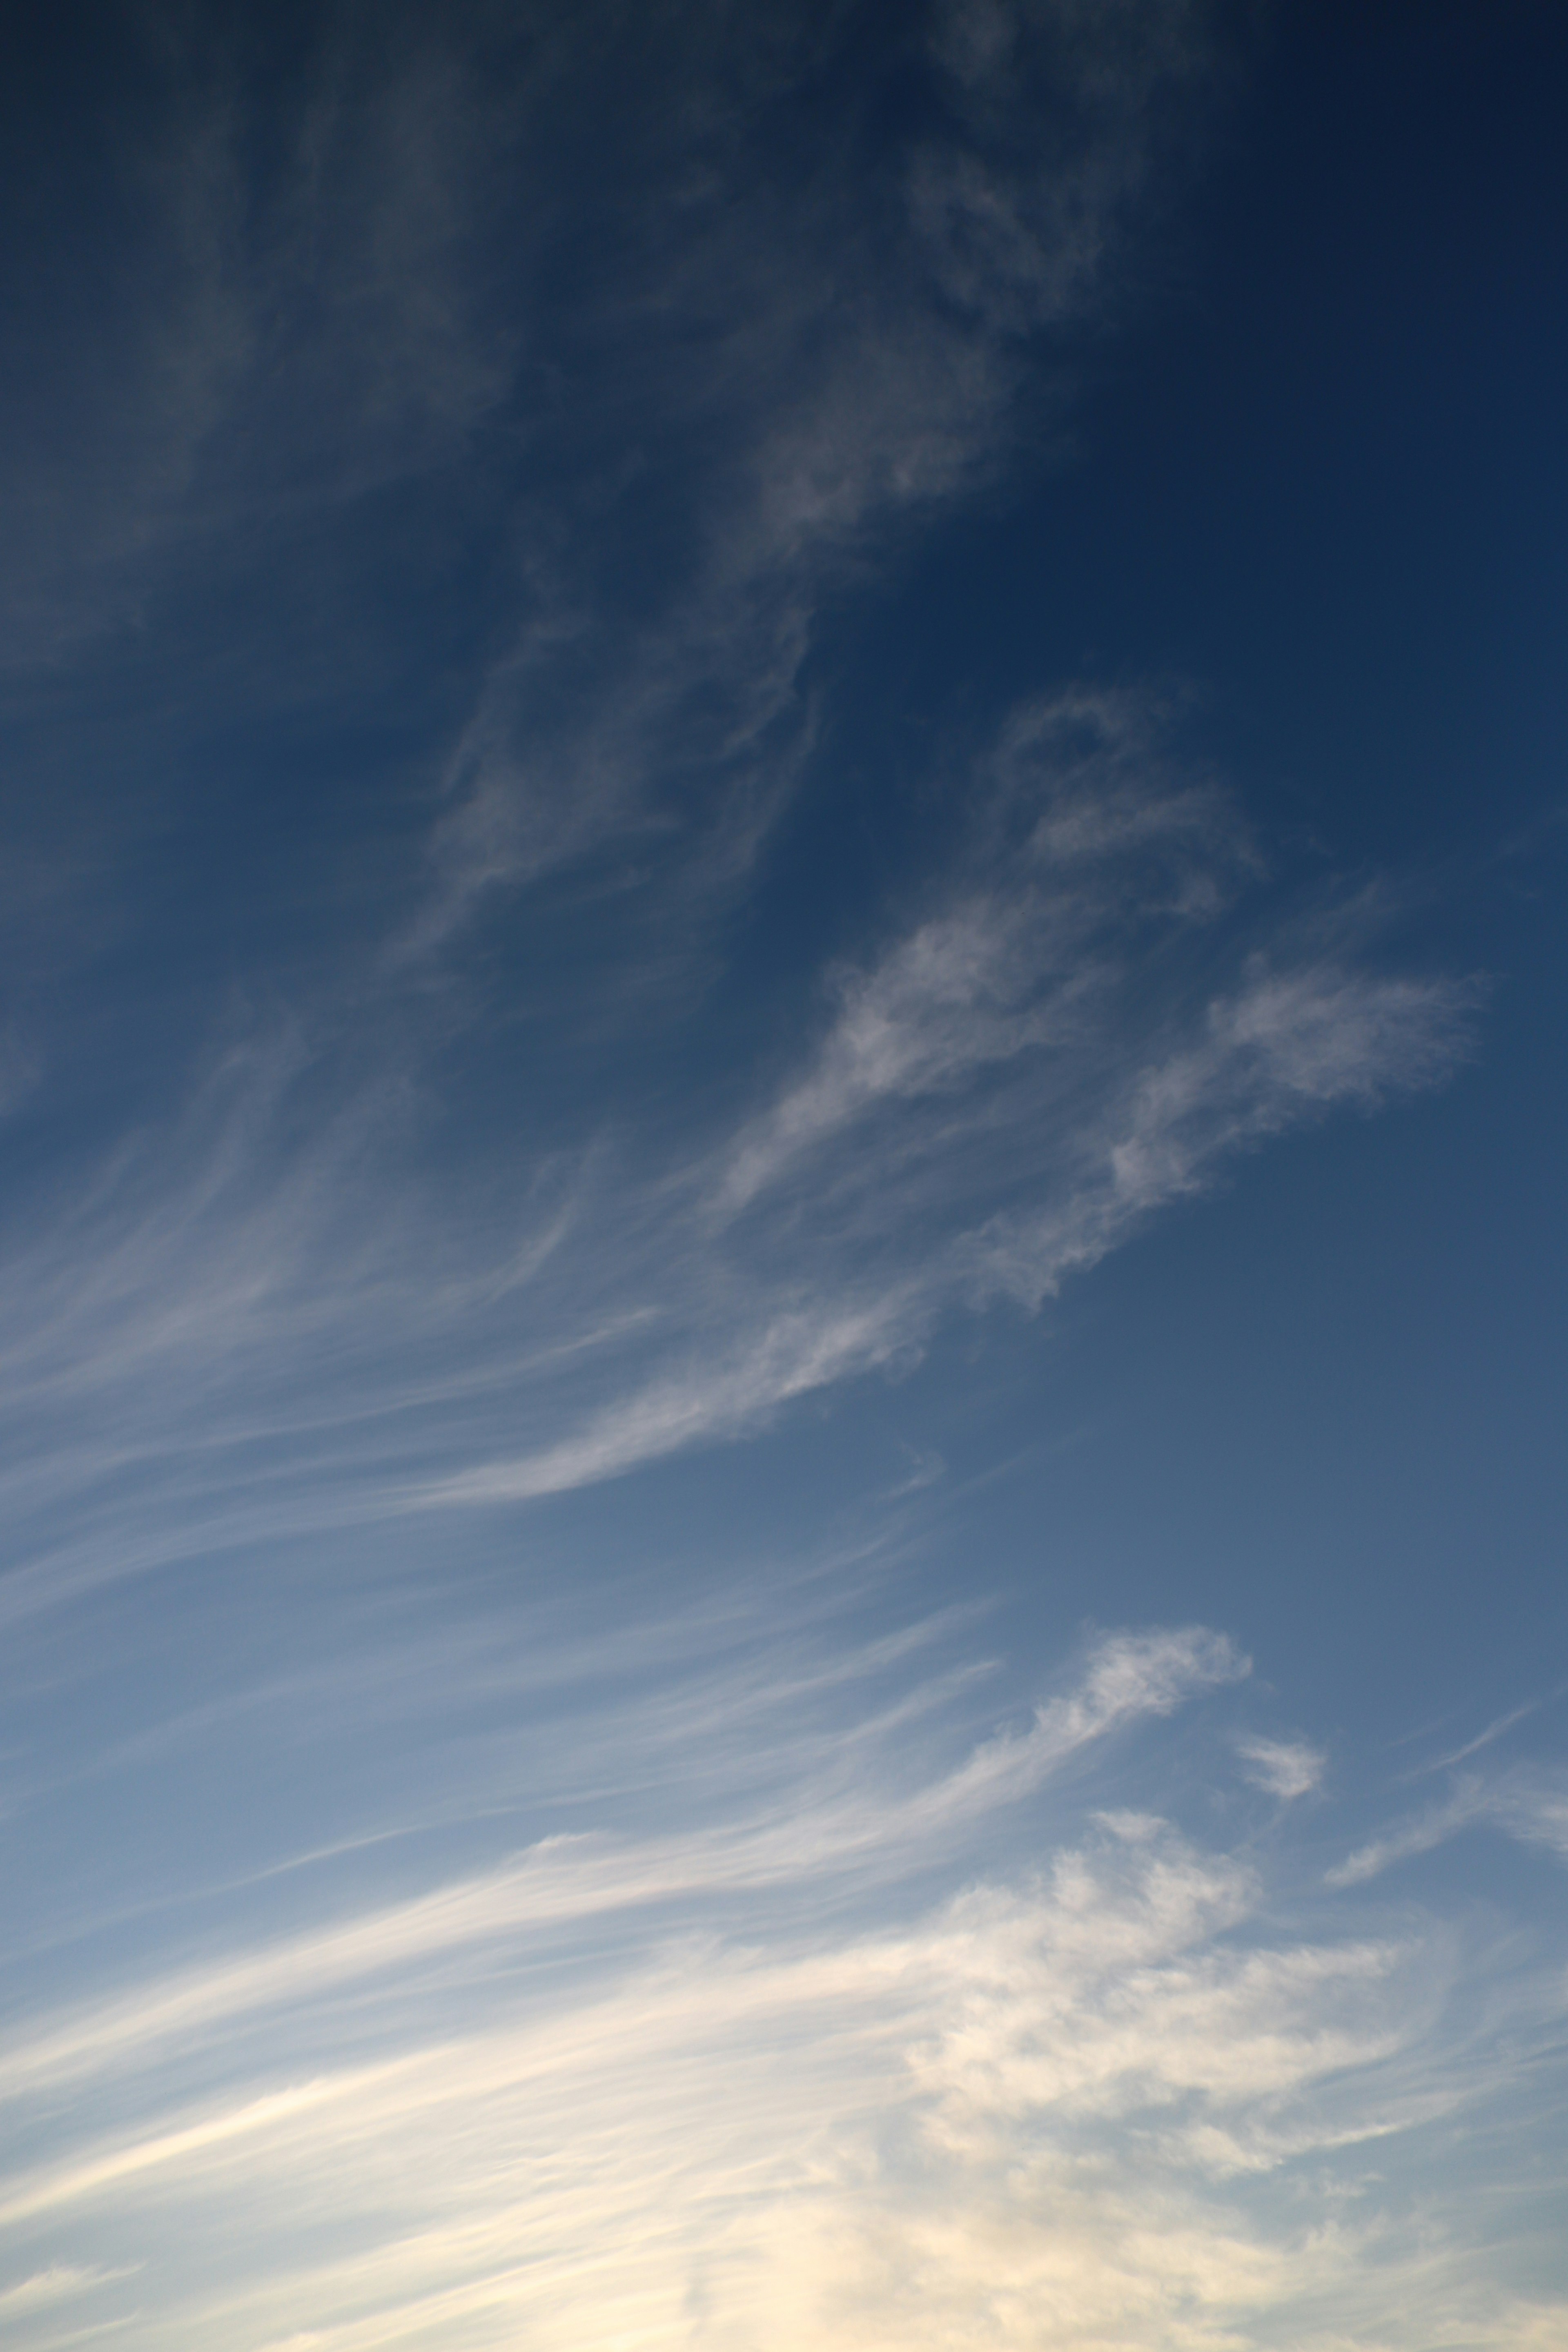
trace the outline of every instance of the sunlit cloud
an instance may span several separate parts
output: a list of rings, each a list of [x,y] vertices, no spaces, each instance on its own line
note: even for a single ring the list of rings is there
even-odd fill
[[[1081,1782],[1032,1866],[868,1920],[864,1893],[963,1862],[945,1834],[1048,1789],[1052,1773],[1114,1735],[1165,1721],[1240,1671],[1223,1641],[1185,1633],[1106,1640],[1026,1732],[989,1739],[942,1778],[893,1793],[931,1732],[911,1717],[875,1773],[833,1799],[780,1780],[771,1815],[638,1842],[560,1841],[505,1869],[154,1984],[30,2032],[6,2057],[3,2088],[54,2145],[0,2187],[0,2223],[36,2235],[121,2214],[148,2274],[184,2282],[155,2320],[121,2316],[125,2341],[283,2343],[302,2304],[315,2341],[344,2346],[449,2339],[478,2346],[679,2333],[696,2309],[720,2338],[771,2344],[970,2340],[1038,2345],[1227,2343],[1238,2326],[1326,2345],[1372,2292],[1389,2343],[1423,2342],[1432,2259],[1388,2236],[1365,2151],[1477,2105],[1510,2062],[1473,2053],[1447,2018],[1462,1949],[1408,1923],[1395,1934],[1331,1920],[1271,1927],[1268,1883],[1246,1857],[1200,1846],[1152,1811],[1097,1811]],[[1325,2164],[1340,2176],[1341,2218],[1328,2231],[1303,2217],[1295,2183]],[[84,2089],[121,2077],[117,2125],[82,2131]],[[330,2220],[342,2244],[330,2258],[281,2252]],[[113,2283],[41,2270],[76,2301]]]
[[[1426,1117],[1484,1047],[1488,982],[1413,882],[1268,786],[1285,763],[1135,629],[1108,646],[1063,537],[1071,628],[1034,612],[1042,572],[996,570],[994,637],[917,584],[1035,510],[1132,325],[1174,299],[1173,199],[1245,75],[1240,31],[1197,0],[936,0],[895,24],[858,6],[363,10],[334,3],[301,25],[153,13],[104,36],[100,100],[38,112],[50,183],[27,215],[0,472],[12,519],[0,566],[22,810],[7,840],[0,1083],[0,1497],[6,1532],[0,1813],[16,1893],[0,1950],[0,2322],[23,2352],[103,2342],[131,2352],[1548,2352],[1568,2337],[1542,2185],[1560,2174],[1563,1979],[1553,1943],[1464,1875],[1472,1851],[1559,1887],[1568,1807],[1542,1702],[1479,1689],[1418,1772],[1381,1696],[1360,1724],[1268,1596],[1301,1572],[1277,1516],[1227,1558],[1229,1489],[1270,1485],[1242,1412],[1190,1463],[1142,1395],[1098,1453],[1117,1377],[1076,1387],[1074,1346],[1104,1301],[1247,1183],[1249,1165]],[[1216,1244],[1183,1304],[1112,1308],[1120,1365],[1160,1353],[1194,1389],[1230,1271]]]

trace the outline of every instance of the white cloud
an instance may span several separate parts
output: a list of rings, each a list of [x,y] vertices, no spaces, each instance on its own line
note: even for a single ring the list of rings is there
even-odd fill
[[[54,2264],[10,2285],[0,2287],[0,2321],[24,2318],[26,2315],[78,2297],[100,2284],[124,2275],[63,2264]]]
[[[1512,1776],[1498,1794],[1498,1819],[1513,1835],[1526,1843],[1541,1845],[1568,1861],[1568,1784],[1562,1776],[1521,1773]]]
[[[1234,1644],[1197,1627],[1105,1635],[1024,1725],[973,1734],[984,1685],[957,1669],[951,1622],[854,1644],[837,1615],[729,1596],[713,1621],[604,1627],[582,1656],[518,1632],[526,1724],[564,1677],[568,1696],[530,1733],[529,1785],[595,1790],[584,1832],[258,1941],[241,1886],[189,1954],[132,1985],[116,1963],[100,1997],[49,2005],[37,1980],[0,2056],[13,2158],[0,2187],[0,2231],[23,2283],[70,2269],[70,2311],[140,2352],[454,2345],[464,2352],[668,2342],[828,2352],[961,2344],[1055,2352],[1164,2346],[1425,2352],[1458,2314],[1481,2341],[1549,2325],[1550,2303],[1517,2307],[1507,2230],[1477,2224],[1475,2151],[1487,2145],[1494,2188],[1532,2158],[1516,2099],[1521,2051],[1539,2049],[1547,2099],[1561,1988],[1415,1914],[1371,1924],[1333,1899],[1276,1898],[1258,1853],[1200,1842],[1162,1816],[1207,1743],[1186,1738],[1180,1717],[1247,1671]],[[477,1640],[468,1657],[418,1661],[466,1722],[510,1657]],[[1455,2123],[1509,2099],[1516,2128],[1449,2164]],[[38,2286],[11,2316],[22,2352],[42,2352],[54,2321]],[[651,1778],[663,1793],[638,1827],[632,1793]],[[492,1752],[478,1776],[504,1795]]]
[[[1247,1778],[1286,1802],[1310,1792],[1321,1782],[1327,1761],[1322,1752],[1307,1742],[1272,1739],[1256,1736],[1238,1739],[1236,1746]]]
[[[1448,1075],[1466,1051],[1473,991],[1450,982],[1386,981],[1329,965],[1279,974],[1255,969],[1237,995],[1211,1003],[1199,1045],[1180,1047],[1137,1076],[1123,1097],[1102,1110],[1100,1137],[1082,1139],[1084,1157],[1093,1154],[1085,1180],[1046,1210],[1005,1211],[978,1229],[969,1245],[978,1289],[1006,1291],[1032,1307],[1055,1292],[1065,1276],[1093,1266],[1149,1214],[1212,1185],[1231,1156],[1310,1118],[1336,1100],[1365,1105],[1392,1093],[1430,1086]]]
[[[847,1313],[829,1307],[780,1315],[731,1357],[664,1378],[602,1412],[582,1432],[537,1454],[474,1466],[421,1491],[413,1498],[425,1505],[440,1506],[520,1500],[596,1483],[694,1444],[749,1430],[795,1396],[875,1368],[908,1344],[907,1301],[895,1294]]]
[[[172,35],[169,106],[150,109],[120,313],[64,355],[60,381],[113,387],[62,465],[33,466],[3,592],[35,657],[208,580],[249,540],[347,548],[353,503],[474,454],[461,484],[517,596],[448,746],[439,812],[406,819],[399,911],[244,1037],[80,1181],[41,1179],[0,1258],[0,1489],[16,1558],[4,1607],[58,1612],[15,1646],[17,1681],[78,1671],[69,1601],[175,1562],[244,1615],[228,1548],[293,1573],[298,1538],[417,1515],[430,1580],[460,1513],[554,1496],[765,1425],[786,1406],[943,1345],[945,1326],[1000,1299],[1028,1308],[1271,1135],[1442,1079],[1464,1054],[1469,991],[1379,970],[1367,925],[1246,929],[1258,850],[1227,794],[1174,752],[1154,697],[1081,684],[1020,705],[942,802],[970,821],[782,1014],[775,1060],[741,1094],[735,1052],[698,1103],[706,1009],[688,977],[687,1094],[650,1108],[624,1006],[716,951],[700,919],[749,869],[820,740],[806,677],[829,613],[913,522],[986,478],[1010,448],[1034,358],[1112,300],[1117,247],[1159,157],[1161,109],[1204,80],[1203,15],[1175,0],[966,2],[932,14],[936,91],[919,142],[868,174],[846,120],[802,146],[790,110],[822,89],[847,14],[734,30],[728,8],[506,16],[325,23],[294,100],[264,121]],[[430,1712],[430,1743],[364,1742],[358,1798],[300,1774],[331,1820],[259,1858],[225,1819],[210,1886],[184,1857],[122,1898],[69,1886],[17,1965],[0,2060],[9,2118],[0,2311],[26,2352],[102,2334],[135,2352],[714,2345],[727,2352],[1430,2347],[1447,2333],[1544,2346],[1563,2314],[1503,2284],[1442,2136],[1539,2055],[1548,2099],[1561,1987],[1518,1961],[1479,1971],[1441,1920],[1367,1921],[1337,1896],[1472,1820],[1568,1852],[1561,1787],[1516,1771],[1378,1834],[1306,1895],[1277,1897],[1260,1858],[1175,1820],[1193,1776],[1176,1717],[1249,1671],[1226,1637],[1194,1627],[1100,1638],[1061,1689],[1012,1711],[945,1612],[907,1634],[855,1640],[849,1605],[728,1594],[729,1625],[616,1623],[574,1649],[529,1607],[527,1537],[509,1558],[509,1633],[423,1638],[395,1577],[316,1593],[310,1633],[360,1606],[351,1654],[214,1674],[182,1712],[103,1611],[126,1725],[70,1722],[16,1811],[69,1784],[86,1804],[155,1754],[204,1790],[220,1729],[331,1714],[344,1737]],[[552,937],[531,967],[559,1068],[480,1051],[485,981],[468,920],[529,886]],[[1318,1786],[1324,1759],[1304,1738],[1240,1739],[1243,1769],[1281,1800]],[[1487,2176],[1499,2207],[1529,2168],[1511,2138]],[[306,621],[270,594],[333,668],[350,633]],[[184,1629],[162,1596],[140,1635]]]
[[[1203,1854],[1152,1817],[1117,1817],[1031,1882],[982,1884],[896,1931],[674,1942],[586,1984],[563,1979],[467,2032],[423,2041],[411,2011],[381,2061],[161,2113],[140,2136],[99,2140],[9,2186],[6,2222],[73,2213],[79,2235],[112,2210],[134,2214],[163,2344],[312,2342],[335,2349],[440,2339],[476,2347],[702,2340],[778,2347],[981,2343],[1047,2348],[1290,2340],[1329,2346],[1373,2318],[1379,2344],[1426,2344],[1423,2298],[1401,2318],[1409,2270],[1369,2229],[1354,2148],[1409,2122],[1389,2065],[1432,2042],[1435,2018],[1418,1948],[1384,1941],[1257,1941],[1258,1883],[1242,1864]],[[1303,2169],[1349,2160],[1349,2211],[1326,2226],[1299,2191]],[[343,2252],[289,2254],[307,2230],[342,2235]],[[153,2341],[148,2323],[125,2315],[126,2341]],[[201,2259],[207,2236],[229,2250],[221,2269]]]
[[[996,1105],[982,1101],[877,1144],[861,1141],[809,1194],[817,1231],[792,1200],[792,1239],[835,1303],[776,1310],[765,1293],[731,1297],[741,1328],[706,1335],[700,1357],[600,1411],[577,1433],[544,1449],[465,1470],[408,1498],[436,1504],[524,1499],[616,1475],[663,1454],[756,1427],[790,1400],[895,1361],[924,1348],[937,1317],[960,1300],[979,1306],[1002,1294],[1034,1310],[1070,1275],[1089,1269],[1157,1212],[1214,1185],[1234,1156],[1342,1101],[1359,1105],[1441,1081],[1466,1051],[1472,992],[1448,982],[1388,982],[1334,969],[1253,975],[1238,997],[1210,1004],[1204,1043],[1177,1050],[1045,1145],[1035,1187],[1046,1204],[1006,1209],[954,1234],[977,1160],[994,1182],[1040,1133],[1042,1108],[1025,1102],[999,1137]],[[883,1104],[973,1082],[985,1068],[1045,1045],[1047,1016],[1005,1018],[974,999],[972,969],[952,940],[917,935],[910,961],[922,969],[919,984],[884,966],[852,999],[815,1073],[724,1155],[711,1206],[724,1218],[748,1208],[800,1158],[823,1148]],[[860,1274],[845,1305],[834,1257],[869,1229],[898,1234],[900,1197],[912,1167],[927,1179],[906,1218],[914,1234],[934,1202],[950,1224],[912,1265],[893,1255],[879,1286]],[[942,1201],[942,1171],[927,1176],[934,1148],[956,1164]],[[822,1208],[840,1208],[841,1230],[822,1232]]]
[[[1527,1844],[1540,1845],[1568,1859],[1568,1790],[1560,1776],[1519,1766],[1489,1780],[1475,1775],[1456,1775],[1447,1800],[1423,1810],[1354,1851],[1328,1873],[1329,1884],[1342,1886],[1363,1884],[1400,1862],[1431,1852],[1464,1831],[1479,1825],[1489,1826]]]
[[[607,1135],[587,1119],[537,1150],[505,1120],[479,1156],[431,1180],[447,1020],[383,1033],[380,998],[228,1047],[173,1122],[126,1142],[79,1194],[41,1209],[0,1274],[6,1312],[0,1375],[15,1433],[0,1475],[18,1535],[31,1527],[35,1575],[11,1581],[10,1604],[230,1543],[461,1506],[518,1502],[598,1483],[685,1449],[758,1431],[791,1402],[915,1360],[956,1315],[1005,1298],[1031,1310],[1166,1207],[1216,1183],[1240,1154],[1342,1102],[1359,1107],[1440,1080],[1466,1053],[1474,992],[1448,981],[1390,977],[1373,969],[1354,919],[1245,960],[1234,985],[1215,987],[1217,929],[1258,858],[1225,796],[1171,758],[1148,697],[1076,688],[1017,711],[976,768],[971,823],[941,877],[877,952],[830,975],[826,1031],[771,1089],[699,1139]]]
[[[1028,950],[1021,937],[1027,910],[981,898],[923,924],[870,972],[849,976],[841,982],[843,1009],[813,1073],[769,1112],[758,1130],[741,1139],[722,1176],[717,1204],[729,1214],[743,1208],[797,1159],[889,1096],[915,1097],[969,1077],[988,1063],[1005,1061],[1050,1036],[1048,1015],[1019,1009],[1034,976]]]
[[[1105,1639],[1090,1652],[1079,1688],[1041,1706],[1028,1732],[994,1736],[954,1769],[913,1790],[875,1786],[871,1758],[858,1748],[858,1786],[828,1786],[782,1820],[770,1810],[700,1835],[669,1835],[630,1848],[622,1840],[552,1838],[501,1867],[397,1906],[176,1977],[54,2023],[34,2017],[24,2040],[0,2043],[0,2100],[113,2064],[142,2068],[174,2040],[187,2046],[241,2018],[303,2000],[436,1954],[463,1951],[527,1929],[542,1935],[564,1925],[727,1889],[759,1887],[847,1870],[901,1870],[933,1860],[968,1822],[1033,1794],[1069,1758],[1131,1722],[1165,1716],[1203,1691],[1243,1675],[1248,1668],[1222,1636],[1194,1629]]]
[[[1483,1817],[1489,1810],[1484,1794],[1476,1783],[1462,1787],[1449,1802],[1431,1809],[1365,1843],[1327,1872],[1328,1884],[1338,1887],[1363,1884],[1398,1862],[1432,1851]]]

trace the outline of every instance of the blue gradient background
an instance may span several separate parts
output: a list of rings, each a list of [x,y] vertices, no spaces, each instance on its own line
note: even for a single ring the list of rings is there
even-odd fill
[[[0,482],[5,721],[0,1394],[4,1408],[0,2326],[20,2347],[627,2347],[1392,2352],[1568,2347],[1564,2165],[1564,20],[1550,5],[1212,8],[1182,0],[637,9],[69,9],[6,34]]]

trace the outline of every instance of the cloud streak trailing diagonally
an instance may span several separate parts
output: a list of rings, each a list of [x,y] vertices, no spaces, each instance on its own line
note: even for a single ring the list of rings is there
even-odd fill
[[[0,256],[19,362],[0,386],[7,790],[0,808],[0,1823],[14,1899],[0,1927],[0,2327],[33,2352],[1563,2352],[1561,1957],[1509,1892],[1527,1870],[1550,1926],[1568,1833],[1547,1708],[1470,1677],[1405,1779],[1385,1640],[1321,1548],[1369,1515],[1358,1493],[1286,1525],[1266,1447],[1296,1463],[1263,1397],[1180,1460],[1212,1319],[1251,1311],[1250,1268],[1210,1247],[1201,1337],[1162,1324],[1180,1284],[1109,1283],[1098,1369],[1062,1297],[1137,1239],[1168,1270],[1187,1213],[1311,1130],[1353,1194],[1359,1120],[1396,1180],[1486,1034],[1473,940],[1415,936],[1411,842],[1381,871],[1261,687],[1163,672],[1163,646],[1223,644],[1234,608],[1159,537],[1116,436],[1157,412],[1133,331],[1189,296],[1181,197],[1220,107],[1246,102],[1247,15],[1196,0],[680,0],[206,9],[154,1],[58,41],[60,91],[11,108],[18,232]],[[1179,398],[1159,426],[1205,481]]]
[[[1161,1212],[1211,1187],[1239,1155],[1305,1121],[1440,1083],[1467,1052],[1475,992],[1452,979],[1390,975],[1345,926],[1326,948],[1284,937],[1273,954],[1244,946],[1216,990],[1214,941],[1234,919],[1258,853],[1222,796],[1172,772],[1152,717],[1135,698],[1076,693],[1016,716],[980,770],[972,848],[871,962],[830,975],[827,1028],[803,1069],[684,1160],[603,1150],[591,1126],[521,1169],[472,1169],[464,1219],[437,1214],[414,1146],[436,1072],[385,1060],[377,1014],[230,1048],[174,1132],[140,1140],[8,1270],[7,1335],[0,1363],[32,1434],[5,1474],[20,1507],[97,1465],[130,1564],[139,1486],[221,1543],[224,1479],[241,1478],[247,1523],[267,1525],[279,1454],[296,1466],[283,1528],[566,1491],[761,1425],[795,1400],[913,1359],[949,1318],[1000,1299],[1034,1308]],[[296,1351],[308,1343],[321,1370],[301,1381]]]
[[[1181,1739],[1181,1719],[1234,1685],[1241,1663],[1224,1641],[1193,1631],[1105,1639],[1025,1732],[996,1736],[924,1786],[912,1780],[933,1726],[919,1716],[889,1729],[879,1770],[826,1798],[781,1748],[763,1812],[638,1839],[562,1841],[500,1870],[156,1979],[33,2026],[5,2061],[12,2114],[54,2120],[0,2185],[0,2222],[42,2250],[17,2288],[17,2315],[73,2305],[88,2324],[116,2289],[115,2269],[71,2267],[53,2249],[117,2207],[132,2221],[138,2274],[155,2294],[171,2241],[203,2224],[178,2307],[120,2322],[127,2343],[275,2345],[303,2298],[318,2339],[342,2348],[447,2338],[472,2347],[676,2328],[696,2284],[713,2330],[764,2344],[970,2341],[1076,2348],[1100,2342],[1223,2344],[1238,2325],[1325,2348],[1372,2293],[1388,2343],[1416,2342],[1445,2302],[1487,2329],[1528,2324],[1466,2259],[1463,2228],[1442,2256],[1421,2228],[1375,2240],[1355,2215],[1365,2153],[1485,2105],[1501,2054],[1480,2067],[1450,2006],[1471,1960],[1452,1941],[1345,1920],[1271,1924],[1268,1885],[1245,1853],[1204,1848],[1145,1809],[1093,1809],[1094,1759],[1111,1742]],[[1024,1803],[1038,1807],[1038,1864],[1020,1875],[982,1874],[933,1904],[919,1891],[947,1824],[975,1831]],[[1330,2233],[1303,2223],[1292,2183],[1323,2167],[1342,2174],[1342,2219]],[[336,2251],[270,2260],[307,2207],[342,2231]],[[1437,2168],[1431,2190],[1458,2227],[1461,2189]],[[1079,1780],[1065,1817],[1053,1779],[1069,1761]],[[79,2125],[89,2089],[116,2120]],[[600,2248],[590,2273],[563,2249]]]

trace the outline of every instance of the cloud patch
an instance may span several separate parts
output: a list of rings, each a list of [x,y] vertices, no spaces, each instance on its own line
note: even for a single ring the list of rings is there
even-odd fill
[[[998,1734],[933,1774],[931,1711],[888,1714],[875,1757],[841,1727],[751,1755],[771,1769],[745,1819],[690,1819],[679,1835],[560,1842],[513,1865],[264,1949],[224,1948],[204,1966],[59,2020],[35,2013],[8,2055],[5,2092],[36,2147],[0,2182],[0,2225],[14,2240],[100,2249],[103,2270],[36,2268],[20,2282],[13,2317],[31,2346],[56,2291],[135,2348],[226,2342],[246,2352],[307,2338],[342,2352],[434,2339],[468,2348],[666,2340],[817,2347],[976,2344],[1079,2352],[1099,2346],[1426,2345],[1444,2298],[1475,2327],[1546,2326],[1551,2309],[1511,2302],[1462,2226],[1469,2182],[1444,2171],[1445,2121],[1479,2106],[1514,2061],[1455,2021],[1453,2000],[1470,1963],[1451,1936],[1276,1907],[1257,1860],[1199,1841],[1150,1807],[1107,1804],[1080,1769],[1112,1736],[1137,1738],[1140,1775],[1160,1779],[1182,1716],[1241,1671],[1230,1643],[1194,1629],[1107,1636],[1024,1733]],[[1415,2149],[1433,2148],[1424,2221],[1410,2229],[1381,2184],[1390,2141]],[[1032,1819],[1036,1859],[966,1868],[966,1853],[1005,1811],[1042,1802]],[[129,2294],[111,2268],[132,2238],[141,2267]],[[1052,1775],[1070,1757],[1078,1773],[1067,1811]],[[831,1769],[846,1736],[857,1748],[848,1777]],[[1435,2214],[1453,2234],[1442,2257],[1432,2252]]]
[[[1308,1742],[1271,1739],[1255,1736],[1237,1740],[1237,1747],[1245,1776],[1256,1785],[1287,1803],[1310,1793],[1321,1784],[1328,1760],[1322,1752]]]

